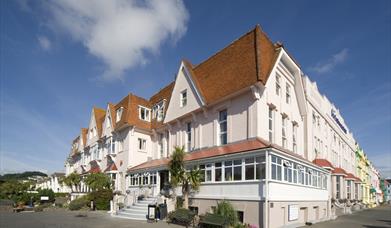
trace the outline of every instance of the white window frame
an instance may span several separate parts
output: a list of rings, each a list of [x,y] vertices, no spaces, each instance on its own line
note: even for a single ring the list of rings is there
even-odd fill
[[[292,123],[292,151],[296,153],[297,153],[297,123]]]
[[[269,107],[268,118],[268,122],[269,120],[268,125],[269,141],[271,142],[275,141],[273,140],[274,136],[274,113],[273,109]]]
[[[276,95],[279,96],[280,96],[281,92],[281,76],[277,74],[276,75],[276,85],[275,83],[276,91]]]
[[[281,124],[282,134],[282,146],[283,148],[287,148],[287,134],[286,130],[287,126],[285,125],[287,125],[286,121],[287,123],[287,118],[286,116],[282,116],[282,120],[281,118],[282,122]]]
[[[180,107],[185,107],[187,104],[188,98],[187,89],[183,90],[180,94]]]
[[[287,82],[286,87],[286,103],[289,104],[290,104],[291,100],[290,90],[290,86]]]
[[[119,122],[120,121],[122,117],[123,111],[123,109],[125,108],[121,107],[117,109],[116,112],[116,122]]]
[[[224,145],[228,143],[228,113],[227,109],[223,109],[218,112],[218,145]],[[224,111],[226,114],[226,118],[223,120],[220,119],[221,115]],[[224,131],[221,130],[221,126],[224,124],[226,124],[226,130]],[[225,139],[226,143],[222,143],[222,141],[221,139],[223,135],[225,135]]]
[[[151,118],[151,109],[148,108],[143,106],[139,105],[139,109],[138,107],[139,113],[139,119],[145,121],[150,122]],[[146,118],[142,118],[142,110],[144,110],[144,117]]]
[[[188,152],[192,150],[192,122],[187,122],[186,125],[186,151]]]
[[[138,150],[141,151],[145,152],[146,150],[147,145],[145,144],[147,144],[147,140],[143,138],[138,138]]]

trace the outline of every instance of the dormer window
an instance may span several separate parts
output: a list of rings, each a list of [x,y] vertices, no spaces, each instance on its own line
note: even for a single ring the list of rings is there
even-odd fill
[[[139,106],[139,119],[146,121],[150,121],[150,109],[147,108],[142,106]]]
[[[153,106],[152,111],[152,117],[153,119],[157,119],[157,121],[162,121],[164,117],[164,111],[165,101],[163,101],[165,100],[161,101]]]
[[[123,107],[119,107],[121,108],[117,109],[116,114],[116,122],[119,122],[121,119],[123,111]]]
[[[187,90],[185,90],[181,92],[180,97],[180,107],[183,107],[187,105]]]

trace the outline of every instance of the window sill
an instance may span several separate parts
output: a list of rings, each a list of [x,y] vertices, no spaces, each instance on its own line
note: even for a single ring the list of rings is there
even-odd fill
[[[138,152],[143,153],[147,153],[147,151],[145,150],[138,150]]]

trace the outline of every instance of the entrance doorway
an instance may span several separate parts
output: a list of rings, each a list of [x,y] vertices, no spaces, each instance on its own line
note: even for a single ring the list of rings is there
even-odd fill
[[[160,180],[160,192],[164,191],[168,191],[169,183],[169,172],[168,170],[164,170],[159,172]]]

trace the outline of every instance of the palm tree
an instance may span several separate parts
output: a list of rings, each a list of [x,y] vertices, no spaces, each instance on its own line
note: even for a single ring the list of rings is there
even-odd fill
[[[198,190],[201,183],[201,174],[199,169],[191,169],[190,171],[186,170],[184,163],[184,159],[185,153],[183,147],[175,147],[169,163],[169,169],[171,176],[171,185],[174,187],[180,185],[182,186],[183,204],[184,208],[188,209],[189,203],[188,199],[189,195],[192,190]]]
[[[84,181],[89,188],[95,191],[97,190],[106,189],[110,189],[111,185],[111,181],[109,176],[103,173],[91,173],[85,177]]]

